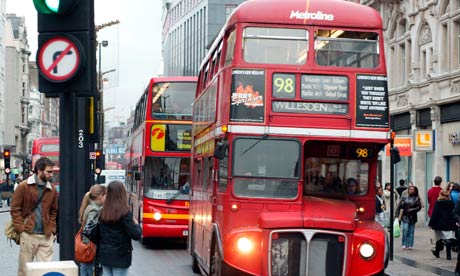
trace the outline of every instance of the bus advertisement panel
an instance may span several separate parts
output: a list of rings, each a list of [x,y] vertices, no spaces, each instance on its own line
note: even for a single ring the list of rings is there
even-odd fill
[[[196,77],[162,77],[152,79],[138,102],[136,106],[132,138],[128,148],[128,160],[126,186],[129,193],[130,204],[135,217],[142,223],[142,242],[146,243],[151,238],[187,238],[188,234],[189,188],[192,110],[192,103],[196,88]]]
[[[369,7],[348,1],[322,0],[253,0],[244,2],[236,8],[214,41],[200,68],[193,110],[193,123],[189,231],[189,247],[194,272],[204,271],[208,275],[326,275],[383,275],[389,258],[388,239],[384,229],[375,219],[376,185],[379,152],[390,140],[388,94],[384,49],[382,20],[378,12]]]

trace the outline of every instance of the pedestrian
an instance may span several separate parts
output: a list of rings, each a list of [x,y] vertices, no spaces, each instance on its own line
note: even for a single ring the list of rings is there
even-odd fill
[[[451,248],[454,242],[455,238],[455,233],[457,220],[454,211],[454,204],[449,196],[449,192],[442,190],[435,204],[432,215],[429,222],[428,226],[435,231],[436,248],[432,251],[433,255],[437,258],[439,258],[439,254],[443,249],[445,244],[446,250],[446,257],[449,261],[451,258]]]
[[[405,249],[412,250],[414,243],[414,235],[415,225],[417,221],[417,214],[421,209],[421,201],[418,193],[418,189],[415,185],[408,188],[408,196],[401,198],[397,210],[397,215],[401,218],[402,224],[402,248]]]
[[[457,237],[458,235],[460,224],[460,203],[458,200],[457,203],[456,202],[455,207],[454,212],[457,218]],[[460,276],[460,250],[458,250],[456,267],[455,270],[455,276]],[[457,238],[456,245],[457,245],[457,247],[459,242]]]
[[[429,189],[427,193],[428,207],[428,216],[431,217],[434,207],[435,204],[437,200],[442,189],[441,187],[442,179],[440,176],[436,176],[433,181],[434,182],[434,186]]]
[[[387,208],[387,210],[390,210],[391,189],[391,184],[392,183],[388,182],[386,183],[385,184],[385,188],[383,191],[385,205]],[[397,206],[398,202],[398,195],[396,191],[394,189],[393,191],[394,201],[394,206]]]
[[[36,161],[34,168],[34,174],[21,183],[13,194],[13,198],[11,204],[11,215],[15,229],[20,235],[19,263],[18,268],[18,276],[25,276],[26,263],[34,261],[46,262],[52,260],[53,254],[53,243],[55,239],[56,227],[56,220],[58,204],[58,195],[56,190],[51,184],[54,164],[50,159],[43,157]]]
[[[460,184],[458,183],[453,183],[450,192],[450,198],[454,204],[458,201],[460,190]]]
[[[100,211],[104,203],[106,196],[106,187],[99,184],[94,184],[90,189],[85,195],[82,201],[79,212],[79,221],[82,226],[84,226],[90,223],[98,223]],[[80,276],[93,276],[95,262],[93,261],[89,263],[80,263]],[[83,243],[88,244],[90,241],[86,236],[82,235],[82,239]]]
[[[399,197],[401,198],[402,194],[407,188],[405,185],[405,181],[404,179],[400,179],[399,181],[399,185],[396,189],[397,192]]]
[[[131,240],[139,240],[141,237],[141,229],[137,221],[133,216],[129,208],[126,191],[122,182],[118,181],[113,181],[108,184],[106,199],[99,218],[99,242],[97,243],[98,249],[98,258],[103,268],[103,275],[111,275],[126,276],[131,265],[132,261],[132,245]]]
[[[376,193],[376,211],[375,220],[379,222],[382,226],[387,227],[389,226],[389,218],[387,215],[387,208],[385,204],[383,193],[383,189],[382,187],[378,187]]]

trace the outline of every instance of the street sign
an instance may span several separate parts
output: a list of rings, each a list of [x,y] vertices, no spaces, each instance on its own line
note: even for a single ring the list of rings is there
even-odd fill
[[[89,159],[91,160],[95,160],[96,158],[96,152],[90,152],[90,155]]]
[[[78,47],[77,43],[66,37],[59,37],[54,37],[45,42],[39,50],[37,58],[39,70],[43,77],[52,82],[64,82],[73,78],[77,73],[82,63],[80,47]]]

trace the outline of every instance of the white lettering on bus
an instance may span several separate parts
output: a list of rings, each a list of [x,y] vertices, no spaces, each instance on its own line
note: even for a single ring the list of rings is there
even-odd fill
[[[322,20],[333,21],[334,19],[334,15],[332,14],[325,14],[320,11],[314,12],[315,13],[296,11],[292,10],[290,15],[290,19],[294,19],[292,18],[299,19],[305,19],[318,20]]]

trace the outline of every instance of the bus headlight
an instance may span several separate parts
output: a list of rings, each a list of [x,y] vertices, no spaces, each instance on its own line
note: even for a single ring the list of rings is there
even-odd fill
[[[369,243],[366,242],[361,244],[359,250],[361,257],[367,260],[373,257],[375,253],[375,249],[374,246]]]
[[[237,247],[239,251],[243,253],[247,253],[251,251],[252,251],[253,247],[253,243],[249,238],[245,237],[240,237],[237,241]]]
[[[162,216],[160,212],[155,212],[153,216],[154,220],[158,221],[161,220]]]

